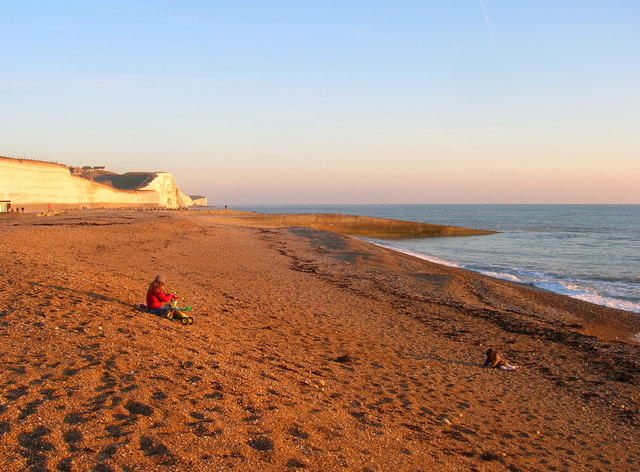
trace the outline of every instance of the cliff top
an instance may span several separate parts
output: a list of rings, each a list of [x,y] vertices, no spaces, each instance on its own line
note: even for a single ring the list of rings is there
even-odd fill
[[[104,172],[93,177],[94,181],[112,185],[114,188],[124,190],[133,190],[142,187],[151,181],[155,177],[156,173],[146,172],[133,172],[122,174],[117,174],[108,172]]]

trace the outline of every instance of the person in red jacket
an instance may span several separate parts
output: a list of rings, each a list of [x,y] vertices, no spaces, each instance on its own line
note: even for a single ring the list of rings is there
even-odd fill
[[[150,285],[146,297],[146,307],[150,312],[164,317],[168,315],[168,313],[173,311],[172,308],[166,305],[165,304],[177,299],[176,295],[164,291],[165,279],[163,275],[157,275],[154,280]]]

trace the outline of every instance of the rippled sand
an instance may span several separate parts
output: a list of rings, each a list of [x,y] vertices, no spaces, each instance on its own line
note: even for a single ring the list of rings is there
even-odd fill
[[[3,263],[0,312],[0,462],[4,470],[139,471],[283,470],[424,471],[636,470],[640,467],[639,346],[623,341],[628,334],[640,332],[640,317],[394,253],[348,237],[309,228],[242,227],[219,223],[195,212],[105,212],[0,221],[0,253]],[[194,325],[186,326],[134,310],[157,272],[193,307]],[[493,346],[522,369],[515,373],[483,368],[484,351]]]

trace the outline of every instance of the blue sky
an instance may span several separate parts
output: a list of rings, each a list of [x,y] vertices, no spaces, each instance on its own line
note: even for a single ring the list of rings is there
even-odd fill
[[[489,0],[479,1],[273,1],[216,2],[11,2],[0,7],[0,99],[4,113],[0,117],[0,155],[48,160],[71,165],[104,165],[115,171],[172,171],[183,192],[208,196],[211,204],[410,203],[640,203],[640,37],[640,3],[633,1],[547,1]]]

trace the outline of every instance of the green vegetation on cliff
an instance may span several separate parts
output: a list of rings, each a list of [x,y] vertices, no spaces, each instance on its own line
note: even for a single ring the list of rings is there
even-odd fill
[[[150,182],[156,174],[147,172],[129,172],[131,173],[119,174],[104,174],[94,178],[95,182],[110,183],[113,188],[124,190],[131,190],[140,188]]]

